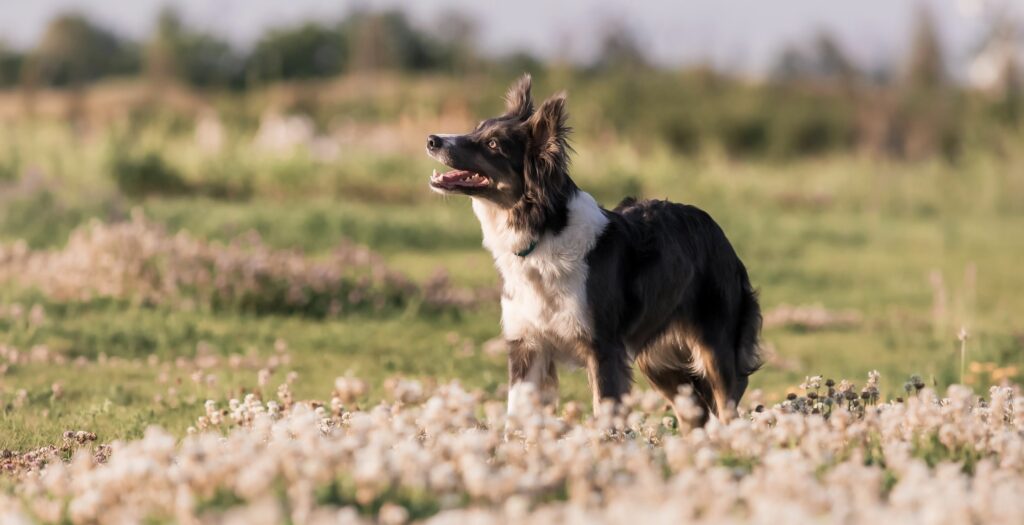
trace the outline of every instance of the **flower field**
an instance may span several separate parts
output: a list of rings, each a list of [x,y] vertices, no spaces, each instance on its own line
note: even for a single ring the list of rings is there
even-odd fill
[[[1024,398],[1015,387],[993,387],[984,398],[975,397],[969,389],[954,385],[941,395],[914,379],[906,384],[905,397],[880,400],[877,372],[862,387],[812,376],[782,403],[760,406],[756,393],[738,418],[697,428],[667,416],[662,397],[650,391],[638,391],[622,406],[602,405],[593,418],[574,401],[556,411],[527,397],[510,417],[502,403],[453,383],[430,387],[415,379],[389,379],[386,400],[365,404],[368,384],[352,376],[339,377],[324,401],[296,401],[290,388],[301,379],[290,373],[271,400],[250,394],[241,399],[209,400],[182,440],[154,426],[141,438],[99,445],[88,431],[66,431],[61,444],[19,454],[3,452],[3,480],[14,488],[0,498],[0,522],[105,523],[171,522],[278,523],[620,523],[641,520],[647,523],[1017,523],[1024,513]],[[682,392],[683,413],[698,414]]]

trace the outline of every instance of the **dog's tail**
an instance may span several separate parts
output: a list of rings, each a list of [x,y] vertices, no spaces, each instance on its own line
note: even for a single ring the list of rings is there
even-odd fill
[[[762,325],[762,317],[757,295],[757,291],[753,289],[745,269],[741,265],[740,274],[742,286],[742,293],[739,311],[736,339],[736,352],[738,371],[741,376],[748,376],[760,369],[763,364],[759,343],[759,335]]]

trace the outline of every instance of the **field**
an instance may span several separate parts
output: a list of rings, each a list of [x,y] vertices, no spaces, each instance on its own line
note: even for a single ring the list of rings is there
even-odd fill
[[[1012,386],[1024,365],[1024,298],[1019,263],[1024,252],[1024,159],[1018,151],[965,153],[954,160],[895,161],[847,151],[786,160],[737,157],[712,144],[692,152],[587,126],[600,111],[589,96],[569,97],[576,133],[573,177],[607,207],[632,194],[691,203],[708,211],[723,226],[749,270],[764,307],[766,367],[753,377],[743,416],[729,425],[688,431],[648,395],[641,379],[630,412],[590,420],[585,373],[565,370],[560,413],[509,424],[519,432],[504,440],[505,361],[498,328],[497,278],[467,201],[429,193],[425,182],[435,164],[422,153],[427,133],[460,131],[500,109],[500,82],[355,77],[210,99],[170,88],[161,94],[129,82],[97,86],[80,101],[65,93],[41,92],[29,118],[18,93],[0,93],[0,201],[0,467],[0,512],[21,512],[43,521],[161,521],[377,519],[388,524],[429,517],[439,520],[586,520],[604,508],[607,521],[648,512],[658,520],[765,521],[780,516],[857,521],[921,518],[930,523],[1019,520],[1024,512],[1011,496],[1022,488],[1024,407]],[[817,375],[859,383],[845,390],[796,386]],[[61,117],[71,106],[86,115],[72,126]],[[875,369],[884,378],[860,395],[866,376]],[[560,87],[559,78],[547,78],[537,93]]]

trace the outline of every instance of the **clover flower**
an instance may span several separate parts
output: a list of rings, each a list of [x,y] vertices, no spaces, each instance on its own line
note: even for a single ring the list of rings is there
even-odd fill
[[[216,308],[236,308],[296,312],[319,316],[337,315],[347,307],[380,310],[388,306],[418,303],[433,309],[465,307],[492,293],[488,290],[463,290],[454,288],[446,279],[435,279],[421,287],[407,277],[387,267],[380,255],[345,240],[324,260],[292,251],[271,249],[252,231],[224,243],[203,241],[185,232],[173,234],[148,219],[136,208],[128,221],[106,224],[95,220],[72,231],[65,246],[57,250],[30,250],[20,242],[12,246],[0,245],[0,281],[38,289],[52,299],[86,301],[97,296],[195,308],[195,304]],[[24,306],[15,303],[0,310],[0,318],[11,318],[37,326],[46,322],[44,309],[34,304],[26,314]]]
[[[566,403],[562,418],[529,388],[509,415],[504,403],[455,383],[432,385],[396,377],[385,382],[390,399],[369,407],[356,407],[369,387],[350,373],[335,380],[329,404],[291,399],[297,377],[280,385],[275,399],[265,400],[255,393],[227,400],[207,399],[189,432],[181,439],[158,429],[148,429],[142,438],[107,445],[87,430],[69,430],[58,436],[59,444],[28,451],[0,450],[0,471],[13,479],[10,496],[0,492],[0,520],[67,520],[76,524],[156,521],[274,523],[405,523],[424,516],[429,523],[590,522],[720,523],[809,522],[876,523],[880,521],[1014,523],[1024,520],[1024,427],[1024,398],[1017,387],[996,386],[981,400],[968,388],[953,385],[942,396],[925,386],[901,403],[879,403],[870,396],[881,389],[878,374],[870,374],[864,388],[809,376],[803,394],[773,405],[762,402],[733,419],[694,426],[702,415],[690,389],[682,389],[674,401],[677,419],[667,416],[656,394],[638,390],[619,406],[604,402],[592,417],[576,403]]]

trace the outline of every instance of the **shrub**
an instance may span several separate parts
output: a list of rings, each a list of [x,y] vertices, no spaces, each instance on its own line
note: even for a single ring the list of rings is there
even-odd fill
[[[178,171],[167,163],[159,153],[152,151],[137,156],[130,154],[115,154],[110,164],[110,172],[121,192],[130,197],[144,197],[152,195],[179,195],[189,193],[191,189],[189,185],[181,176]]]
[[[280,313],[320,317],[360,310],[381,311],[421,304],[438,310],[475,303],[476,294],[452,289],[442,277],[421,288],[401,274],[386,267],[379,255],[364,247],[344,242],[325,260],[313,259],[295,251],[276,250],[266,246],[255,232],[241,235],[224,244],[196,239],[184,231],[173,235],[136,213],[131,221],[109,225],[94,221],[73,231],[64,249],[48,251],[26,250],[24,246],[0,247],[0,279],[36,288],[56,301],[87,301],[97,298],[123,299],[145,304],[168,304],[174,306],[196,306],[218,310],[231,309],[259,314]]]

